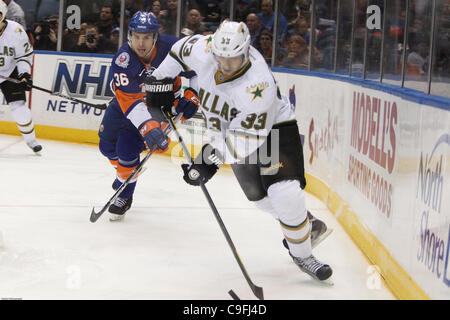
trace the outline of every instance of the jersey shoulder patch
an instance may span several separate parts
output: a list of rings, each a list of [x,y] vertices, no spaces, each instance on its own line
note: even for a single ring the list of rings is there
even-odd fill
[[[125,68],[127,68],[130,62],[130,57],[129,53],[125,52],[120,53],[115,60],[115,64],[120,67]]]

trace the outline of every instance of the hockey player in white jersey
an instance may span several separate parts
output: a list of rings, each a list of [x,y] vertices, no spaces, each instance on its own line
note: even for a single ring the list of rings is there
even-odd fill
[[[305,196],[303,190],[306,184],[304,169],[302,147],[295,115],[287,98],[281,95],[273,76],[264,59],[258,51],[250,45],[250,34],[245,24],[226,20],[219,27],[213,36],[205,36],[197,35],[179,40],[172,48],[170,54],[152,74],[159,81],[165,77],[173,78],[182,71],[194,71],[197,75],[190,84],[197,90],[200,102],[201,110],[206,120],[210,142],[205,144],[192,165],[183,164],[184,180],[191,185],[199,185],[199,181],[207,182],[217,171],[222,163],[229,163],[241,187],[249,200],[262,210],[271,213],[279,222],[291,256],[297,266],[317,280],[326,280],[333,274],[330,266],[319,261],[312,255],[311,238],[311,226],[305,205]],[[269,159],[265,159],[266,152]]]
[[[30,111],[26,104],[26,97],[25,92],[31,90],[32,85],[31,70],[33,50],[26,33],[21,25],[13,21],[5,19],[7,12],[7,6],[4,2],[0,0],[0,75],[7,77],[18,79],[22,82],[18,84],[0,78],[0,88],[11,110],[12,115],[27,145],[36,153],[41,151],[42,147],[36,140],[35,133]]]

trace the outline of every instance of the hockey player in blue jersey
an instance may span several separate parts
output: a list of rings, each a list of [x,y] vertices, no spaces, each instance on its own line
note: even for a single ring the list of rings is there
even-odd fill
[[[162,152],[167,150],[169,142],[162,130],[163,120],[160,108],[164,107],[171,108],[175,105],[175,113],[182,113],[185,120],[191,117],[197,112],[198,104],[197,92],[191,88],[187,88],[181,97],[181,81],[179,76],[169,80],[174,88],[164,95],[159,94],[155,100],[143,89],[152,72],[163,60],[169,52],[171,47],[178,39],[173,36],[158,34],[159,26],[157,19],[153,14],[145,12],[137,12],[130,21],[128,27],[128,42],[124,44],[113,58],[112,63],[113,78],[111,84],[115,97],[109,104],[99,129],[99,135],[100,139],[99,148],[102,154],[107,157],[116,170],[116,179],[113,184],[113,188],[117,189],[125,181],[140,162],[140,153],[146,149],[155,146]],[[131,207],[137,176],[121,193],[109,209],[111,221],[122,220],[126,211]]]

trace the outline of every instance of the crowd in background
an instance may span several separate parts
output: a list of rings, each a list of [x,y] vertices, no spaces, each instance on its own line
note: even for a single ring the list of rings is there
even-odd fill
[[[406,76],[411,77],[425,77],[428,71],[432,17],[432,0],[409,0],[408,21],[407,30],[405,30],[406,8],[406,0],[385,1],[381,0],[340,0],[340,11],[338,12],[337,0],[316,0],[315,15],[311,13],[311,0],[280,0],[276,42],[273,41],[274,29],[274,4],[272,0],[234,0],[234,20],[246,22],[251,35],[251,44],[261,52],[269,65],[281,67],[356,74],[367,72],[370,77],[380,77],[380,66],[382,66],[385,77],[395,79],[400,73],[405,60]],[[120,0],[85,0],[81,1],[65,0],[65,7],[75,4],[81,7],[83,21],[79,29],[63,29],[62,51],[114,54],[119,46]],[[184,0],[182,6],[180,37],[196,34],[212,34],[224,18],[229,18],[231,1],[207,0]],[[38,50],[56,50],[57,39],[59,0],[44,0],[36,2],[43,4],[53,2],[53,12],[47,10],[48,16],[39,16],[39,8],[32,8],[24,13],[26,19],[22,20],[34,42],[34,48]],[[432,61],[434,74],[450,77],[450,0],[436,0],[435,44]],[[160,33],[176,35],[178,0],[125,0],[124,39],[126,42],[128,21],[137,10],[152,11],[161,25]],[[381,10],[383,27],[379,29],[368,29],[366,25],[367,15],[366,10],[369,5],[377,5]],[[16,0],[15,5],[30,6],[25,0]],[[382,30],[384,30],[384,55],[381,51],[382,43]],[[405,33],[407,33],[407,46],[403,46]],[[355,16],[353,16],[353,4],[356,4]],[[402,59],[404,50],[406,59]],[[4,2],[15,2],[10,0]]]

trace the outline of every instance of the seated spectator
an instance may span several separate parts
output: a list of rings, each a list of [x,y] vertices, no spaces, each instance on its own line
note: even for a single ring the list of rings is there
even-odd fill
[[[109,5],[104,5],[101,9],[99,17],[100,21],[97,24],[98,29],[99,37],[103,37],[105,39],[109,39],[111,32],[114,28],[118,26],[114,20],[113,7]]]
[[[7,6],[8,12],[7,10],[6,19],[8,19],[14,21],[22,25],[25,31],[26,27],[25,14],[23,10],[20,5],[16,3],[12,0],[3,0],[3,1]]]
[[[257,8],[257,1],[247,0],[237,0],[236,3],[235,21],[246,21],[246,19],[250,13],[255,13],[258,11]]]
[[[273,48],[272,43],[273,39],[272,32],[266,29],[263,29],[257,45],[256,48],[262,54],[265,59],[266,63],[270,66],[271,66],[272,58],[272,54]],[[279,64],[277,60],[274,65],[276,66]]]
[[[161,1],[157,0],[154,0],[151,5],[150,12],[151,12],[158,18],[160,14],[162,9],[161,6]]]
[[[261,7],[261,11],[258,15],[262,24],[264,28],[269,30],[273,32],[274,19],[275,17],[273,10],[273,5],[272,0],[262,0]],[[287,28],[288,26],[287,21],[283,14],[280,13],[278,19],[279,24],[278,25],[278,41],[282,42],[287,32]]]
[[[128,10],[132,16],[138,11],[140,10],[140,6],[137,2],[139,1],[131,0],[126,0],[125,3],[125,10]]]
[[[87,24],[85,28],[85,32],[81,31],[77,45],[72,49],[73,52],[96,53],[114,53],[118,50],[111,41],[100,36],[97,25],[91,24]]]
[[[161,27],[160,29],[160,33],[163,34],[176,35],[177,8],[178,4],[177,5],[177,0],[167,0],[167,10],[162,10],[157,18]]]
[[[204,12],[204,18],[203,22],[207,27],[213,29],[211,30],[216,30],[221,20],[221,9],[219,5],[219,1],[217,0],[208,0]]]
[[[249,30],[251,38],[251,46],[255,46],[257,42],[262,30],[263,30],[261,23],[258,16],[254,13],[249,13],[246,19],[246,24]]]
[[[119,44],[120,38],[119,40],[120,34],[120,29],[121,28],[117,27],[112,30],[112,31],[109,39],[112,45],[118,49],[119,48]]]
[[[299,35],[294,35],[289,38],[287,51],[287,55],[281,62],[281,66],[289,68],[302,69],[307,69],[309,64],[309,48],[305,40]],[[317,50],[315,48],[313,55],[313,61],[316,65],[321,61]]]
[[[44,19],[40,22],[33,26],[34,48],[36,50],[46,50],[55,51],[57,48],[58,21],[58,15],[53,15],[48,18]]]
[[[186,23],[184,27],[185,28],[193,32],[191,33],[194,34],[202,34],[206,29],[206,27],[203,22],[202,23],[203,18],[200,13],[199,10],[195,9],[191,9],[188,13],[186,20]]]

